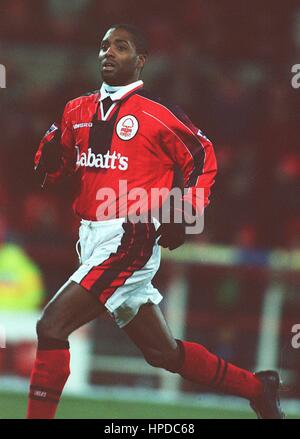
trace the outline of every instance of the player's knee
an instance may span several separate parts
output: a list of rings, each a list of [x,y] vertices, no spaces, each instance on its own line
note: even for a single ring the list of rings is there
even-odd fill
[[[38,338],[50,338],[51,336],[51,329],[47,321],[48,320],[43,317],[41,317],[38,321],[36,325],[36,331]]]
[[[148,364],[149,364],[154,367],[162,368],[168,370],[172,372],[175,372],[177,368],[177,351],[175,350],[171,350],[163,351],[151,349],[144,352],[144,357]]]
[[[37,335],[39,339],[46,339],[50,338],[59,339],[63,338],[58,326],[53,320],[49,318],[44,314],[41,318],[37,323],[36,328]]]

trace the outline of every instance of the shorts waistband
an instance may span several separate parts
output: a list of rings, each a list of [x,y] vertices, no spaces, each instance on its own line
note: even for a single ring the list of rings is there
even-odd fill
[[[121,218],[118,218],[101,221],[96,221],[81,219],[80,223],[83,225],[87,226],[91,228],[103,227],[107,226],[108,227],[114,225],[122,225],[126,220],[125,216]],[[157,226],[161,224],[160,223],[156,218],[152,218],[152,222]]]
[[[96,221],[81,219],[81,224],[93,228],[108,226],[115,225],[119,224],[120,226],[125,220],[125,218],[114,218],[116,219],[112,219],[101,221]]]

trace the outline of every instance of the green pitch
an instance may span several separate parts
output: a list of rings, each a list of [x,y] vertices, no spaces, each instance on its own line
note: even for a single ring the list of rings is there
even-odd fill
[[[227,410],[217,409],[190,408],[183,406],[172,406],[164,404],[155,404],[138,402],[126,401],[101,400],[67,397],[63,397],[61,401],[56,418],[65,419],[143,419],[222,419],[233,418],[238,419],[255,418],[250,411],[247,413],[235,412]],[[25,417],[27,401],[25,394],[9,393],[3,393],[0,393],[0,419],[19,419]]]
[[[241,412],[231,410],[204,408],[197,407],[191,408],[184,406],[176,406],[164,404],[156,404],[128,401],[100,400],[81,398],[63,397],[57,414],[57,418],[64,419],[161,419],[255,419],[255,415],[250,411]],[[21,419],[25,417],[27,401],[25,394],[9,393],[4,392],[0,394],[0,419]]]

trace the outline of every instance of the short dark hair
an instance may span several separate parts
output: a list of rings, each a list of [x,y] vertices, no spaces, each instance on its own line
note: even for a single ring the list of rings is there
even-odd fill
[[[109,27],[109,29],[123,29],[129,33],[130,33],[133,38],[133,40],[136,50],[138,54],[148,55],[149,51],[149,45],[147,35],[141,30],[137,27],[133,25],[129,24],[114,24]]]

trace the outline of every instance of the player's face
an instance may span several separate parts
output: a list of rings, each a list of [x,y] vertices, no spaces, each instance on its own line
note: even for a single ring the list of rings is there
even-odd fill
[[[116,29],[112,28],[107,31],[101,43],[99,55],[101,73],[103,81],[110,85],[120,86],[129,84],[139,79],[140,72],[145,62],[145,55],[138,55],[130,33],[123,29]]]

